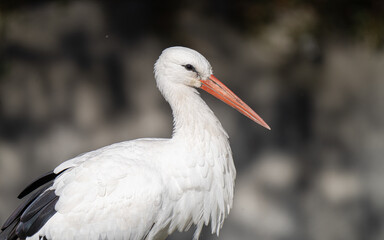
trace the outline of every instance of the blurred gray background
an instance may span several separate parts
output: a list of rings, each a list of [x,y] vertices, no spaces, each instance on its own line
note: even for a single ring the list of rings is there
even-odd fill
[[[142,137],[169,137],[172,129],[171,111],[156,88],[153,76],[153,65],[163,49],[170,46],[181,45],[196,49],[211,62],[216,76],[256,110],[273,129],[267,131],[224,104],[202,92],[202,95],[217,115],[228,132],[238,173],[235,194],[234,207],[220,234],[220,239],[305,240],[384,239],[384,49],[384,1],[357,1],[328,0],[314,1],[286,0],[256,1],[149,1],[43,1],[1,0],[0,5],[0,222],[3,223],[20,201],[15,198],[27,183],[71,157],[112,143]],[[190,238],[192,231],[168,237],[173,240]],[[219,239],[206,228],[200,239]]]

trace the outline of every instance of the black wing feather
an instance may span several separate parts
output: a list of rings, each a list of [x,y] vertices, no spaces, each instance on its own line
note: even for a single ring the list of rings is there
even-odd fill
[[[34,191],[36,191],[14,211],[1,228],[2,232],[0,232],[0,240],[8,240],[25,239],[26,237],[34,235],[56,212],[55,207],[59,197],[55,195],[54,190],[48,190],[53,184],[53,180],[67,169],[65,169],[56,175],[53,171],[51,171],[45,174],[31,183],[17,197],[22,198]]]
[[[38,232],[41,227],[43,227],[46,222],[56,213],[55,206],[60,197],[56,196],[48,205],[39,212],[38,216],[34,222],[32,224],[30,228],[26,233],[27,236],[31,236]]]
[[[45,192],[53,192],[54,197],[48,201],[40,210],[33,215],[29,214],[30,218],[28,220],[24,221],[21,220],[16,229],[16,234],[19,238],[23,239],[30,236],[34,235],[41,227],[43,227],[46,222],[56,213],[55,209],[55,205],[57,202],[59,198],[58,196],[54,195],[54,190],[48,190]],[[52,196],[52,194],[48,193],[47,196]],[[23,218],[24,214],[23,214],[21,218]],[[34,200],[37,201],[39,200]]]
[[[11,225],[17,218],[21,216],[21,215],[31,202],[32,202],[42,193],[47,189],[42,187],[31,195],[28,199],[18,206],[14,211],[3,225],[1,228],[1,230],[3,230]]]
[[[52,171],[49,172],[43,175],[36,179],[23,190],[18,196],[19,200],[33,191],[46,183],[51,181],[55,179],[58,174],[56,174]]]
[[[26,222],[28,221],[34,216],[43,208],[46,206],[57,197],[54,190],[47,190],[31,203],[25,210],[21,216],[20,219],[21,222]]]
[[[15,232],[16,231],[16,227],[17,223],[15,222],[16,223],[12,223],[9,227],[4,230],[5,231],[0,232],[0,240],[17,240],[18,238]]]

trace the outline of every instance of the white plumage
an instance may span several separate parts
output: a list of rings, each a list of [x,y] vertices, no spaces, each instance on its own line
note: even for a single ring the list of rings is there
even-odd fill
[[[54,209],[54,213],[36,233],[26,239],[36,239],[43,235],[48,239],[164,239],[175,230],[185,231],[192,225],[197,225],[194,238],[198,239],[202,226],[211,223],[212,233],[218,233],[232,206],[236,172],[233,161],[227,134],[214,114],[200,97],[196,88],[202,88],[224,101],[255,121],[268,128],[261,118],[213,76],[210,64],[202,55],[195,51],[184,47],[174,47],[164,50],[155,65],[155,75],[158,87],[171,106],[174,118],[174,131],[171,139],[140,139],[118,143],[78,156],[59,165],[54,171],[57,175],[52,185],[44,191],[53,190],[58,199]]]

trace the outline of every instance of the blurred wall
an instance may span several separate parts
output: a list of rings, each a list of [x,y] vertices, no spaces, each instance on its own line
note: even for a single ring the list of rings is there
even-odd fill
[[[271,127],[273,131],[266,131],[227,106],[203,93],[203,97],[213,109],[229,133],[238,174],[234,207],[220,234],[220,239],[261,239],[265,240],[296,239],[330,240],[337,239],[384,239],[384,110],[384,43],[384,5],[382,1],[296,1],[292,0],[258,1],[196,1],[188,3],[176,1],[32,1],[4,1],[0,2],[0,223],[4,222],[20,201],[15,198],[26,184],[71,157],[112,143],[142,137],[169,137],[173,128],[170,109],[156,88],[153,76],[153,64],[164,48],[176,45],[191,47],[203,54],[212,64],[215,74],[261,115]],[[190,233],[176,233],[168,239],[190,239]],[[217,239],[206,228],[200,239]]]

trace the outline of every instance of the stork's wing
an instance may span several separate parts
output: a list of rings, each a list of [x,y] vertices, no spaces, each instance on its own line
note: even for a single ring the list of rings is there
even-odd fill
[[[55,195],[54,190],[48,190],[52,185],[52,181],[59,175],[66,170],[66,169],[57,174],[51,171],[38,178],[29,185],[19,194],[18,198],[22,198],[31,193],[30,197],[28,198],[14,211],[1,228],[2,232],[0,234],[0,240],[7,239],[15,239],[19,238],[23,239],[34,234],[52,217],[55,212],[55,204],[59,197]]]
[[[58,166],[54,171],[44,175],[26,188],[20,196],[31,193],[31,197],[14,212],[4,225],[0,234],[0,240],[9,239],[25,238],[31,236],[32,239],[37,239],[41,236],[46,236],[52,239],[144,239],[147,235],[151,236],[166,228],[170,220],[171,205],[167,204],[166,214],[160,219],[159,213],[165,208],[164,200],[167,193],[164,189],[165,184],[157,166],[158,159],[153,156],[160,151],[154,148],[162,143],[162,141],[136,140],[111,145],[85,154],[65,162]]]

